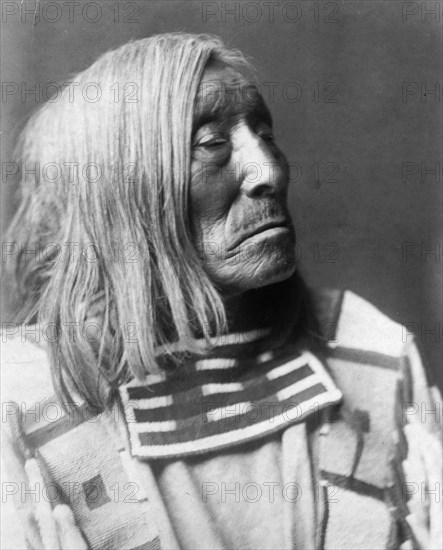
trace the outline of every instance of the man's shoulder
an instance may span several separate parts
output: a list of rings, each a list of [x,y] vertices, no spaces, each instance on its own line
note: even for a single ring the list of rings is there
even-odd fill
[[[411,339],[404,326],[393,320],[368,300],[350,290],[326,289],[317,289],[312,292],[315,310],[321,326],[322,332],[329,340],[329,346],[333,348],[337,347],[356,350],[393,357],[398,357],[402,356],[408,343]]]
[[[16,325],[13,330],[9,328],[1,331],[1,370],[2,392],[2,402],[12,401],[29,405],[54,394],[50,371],[50,365],[46,342],[39,335],[35,326]]]

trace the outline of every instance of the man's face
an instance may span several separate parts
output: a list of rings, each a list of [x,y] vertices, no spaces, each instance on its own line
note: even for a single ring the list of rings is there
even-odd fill
[[[295,271],[295,236],[287,206],[288,168],[286,159],[273,140],[271,116],[258,91],[233,69],[221,63],[214,63],[205,70],[200,86],[192,144],[191,218],[194,241],[208,274],[224,295],[229,296],[282,281]]]

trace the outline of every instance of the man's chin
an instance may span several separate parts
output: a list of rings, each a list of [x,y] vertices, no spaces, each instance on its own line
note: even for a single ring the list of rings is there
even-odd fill
[[[243,265],[241,270],[227,270],[222,274],[217,277],[212,278],[224,295],[231,295],[240,294],[247,291],[272,285],[286,280],[292,276],[296,269],[296,264],[294,254],[276,261],[270,258],[265,262],[256,263],[252,262]]]
[[[274,265],[272,269],[267,272],[263,273],[263,276],[258,276],[257,280],[252,288],[260,288],[282,282],[286,280],[292,276],[296,269],[296,265],[294,260],[293,262],[289,262],[283,266]]]

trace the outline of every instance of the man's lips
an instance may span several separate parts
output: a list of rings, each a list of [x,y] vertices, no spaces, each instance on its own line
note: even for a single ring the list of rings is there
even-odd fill
[[[276,228],[286,229],[289,230],[291,226],[291,222],[285,218],[280,218],[278,219],[270,220],[265,223],[263,223],[256,227],[245,232],[240,233],[239,237],[236,237],[230,247],[229,245],[228,251],[232,251],[248,239],[252,237],[260,234],[268,230]]]

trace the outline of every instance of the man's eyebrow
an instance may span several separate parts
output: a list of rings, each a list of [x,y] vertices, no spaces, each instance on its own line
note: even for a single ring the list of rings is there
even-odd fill
[[[249,112],[249,117],[256,121],[262,121],[272,128],[273,125],[273,121],[271,113],[261,94],[258,94],[257,98]]]
[[[194,114],[193,127],[193,134],[202,126],[228,116],[235,115],[236,112],[245,112],[247,117],[256,120],[261,120],[272,127],[272,117],[269,110],[256,86],[252,84],[243,84],[240,86],[233,86],[224,88],[212,89],[208,88],[207,93],[200,91],[198,95]]]

